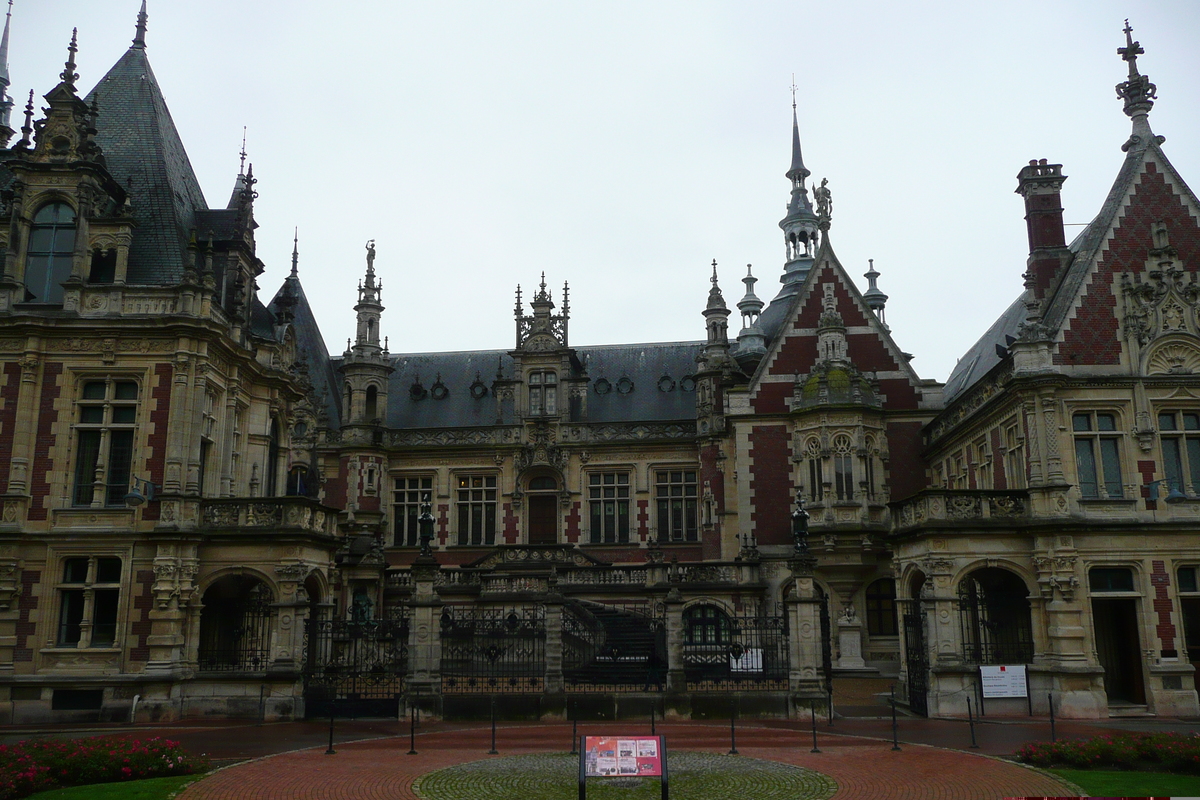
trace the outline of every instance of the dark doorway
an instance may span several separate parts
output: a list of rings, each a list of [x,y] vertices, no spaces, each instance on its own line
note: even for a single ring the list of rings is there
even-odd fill
[[[529,543],[533,545],[552,545],[558,542],[557,520],[557,497],[552,495],[528,495],[529,528]]]
[[[1093,598],[1092,603],[1096,648],[1100,663],[1103,668],[1106,691],[1109,702],[1121,702],[1141,705],[1146,703],[1141,661],[1141,651],[1137,620],[1136,601],[1132,599],[1117,599]]]

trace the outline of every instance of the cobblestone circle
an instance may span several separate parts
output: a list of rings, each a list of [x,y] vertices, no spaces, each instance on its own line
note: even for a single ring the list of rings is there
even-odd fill
[[[690,752],[671,752],[668,756],[670,795],[675,800],[826,800],[837,790],[836,782],[821,773],[785,764],[744,757]],[[579,757],[566,754],[515,756],[472,762],[443,769],[420,777],[412,786],[418,795],[426,800],[477,800],[485,797],[491,800],[576,800]],[[589,779],[587,793],[590,800],[659,800],[660,784],[657,778],[618,779],[622,785],[602,779]]]

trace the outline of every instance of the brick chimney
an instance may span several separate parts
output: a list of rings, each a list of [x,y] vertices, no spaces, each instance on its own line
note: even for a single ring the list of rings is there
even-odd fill
[[[1062,268],[1071,257],[1066,248],[1060,190],[1067,176],[1061,175],[1062,164],[1048,164],[1046,159],[1032,161],[1018,173],[1018,192],[1025,200],[1029,253],[1025,283],[1032,288],[1036,299],[1042,300],[1054,284]]]

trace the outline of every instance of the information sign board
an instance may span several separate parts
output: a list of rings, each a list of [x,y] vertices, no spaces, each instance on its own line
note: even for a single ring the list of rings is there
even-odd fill
[[[1026,665],[1000,665],[998,666],[980,666],[982,692],[983,698],[1027,698]]]
[[[586,736],[584,747],[585,773],[587,777],[662,777],[662,756],[659,737]]]

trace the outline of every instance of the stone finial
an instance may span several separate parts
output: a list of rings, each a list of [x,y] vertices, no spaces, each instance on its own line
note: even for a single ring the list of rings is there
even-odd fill
[[[1132,39],[1132,28],[1126,18],[1124,32],[1126,36],[1126,46],[1117,49],[1117,53],[1127,62],[1129,71],[1127,80],[1117,85],[1116,90],[1118,97],[1124,101],[1124,112],[1132,118],[1145,117],[1153,106],[1153,101],[1156,97],[1156,86],[1144,75],[1140,74],[1137,65],[1137,56],[1145,53],[1139,42]]]

